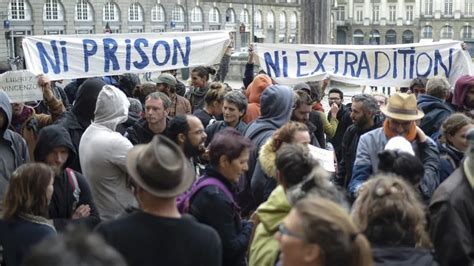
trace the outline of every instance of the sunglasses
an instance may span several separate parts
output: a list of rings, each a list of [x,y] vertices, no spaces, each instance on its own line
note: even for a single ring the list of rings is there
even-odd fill
[[[278,228],[281,235],[285,235],[289,236],[302,240],[304,240],[304,237],[302,235],[292,232],[282,223],[281,223]]]

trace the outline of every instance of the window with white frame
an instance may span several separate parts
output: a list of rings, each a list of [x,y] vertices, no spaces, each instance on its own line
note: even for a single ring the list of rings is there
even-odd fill
[[[287,22],[286,18],[286,14],[285,12],[281,12],[279,18],[279,26],[280,24],[279,28],[282,29],[286,29],[286,22],[287,24],[286,20]]]
[[[151,21],[156,22],[164,22],[165,20],[165,11],[162,5],[161,4],[157,4],[152,8],[151,13]]]
[[[464,25],[462,31],[462,35],[463,39],[472,39],[472,27],[468,25]]]
[[[465,8],[464,12],[466,16],[467,15],[472,16],[474,13],[474,0],[465,0]]]
[[[274,29],[275,27],[275,17],[273,11],[269,11],[267,14],[267,20],[268,28],[270,29]]]
[[[201,8],[197,6],[195,6],[191,11],[191,22],[195,23],[199,23],[203,21],[203,13]]]
[[[103,21],[107,21],[105,22],[112,21],[119,21],[119,12],[118,8],[116,4],[112,2],[106,2],[103,8]]]
[[[262,17],[262,12],[260,10],[256,10],[258,11],[255,14],[255,21],[254,19],[255,26],[257,29],[261,29],[263,28]]]
[[[345,6],[338,6],[336,12],[336,20],[339,21],[345,21]]]
[[[76,5],[75,10],[76,17],[75,15],[76,22],[77,21],[93,21],[92,8],[90,5],[87,0],[79,0]]]
[[[22,20],[27,21],[31,20],[31,8],[27,1],[25,0],[10,0],[8,8],[8,19],[11,20]]]
[[[249,13],[247,9],[243,9],[241,12],[240,17],[240,22],[245,24],[249,24]]]
[[[380,6],[378,5],[374,5],[372,11],[372,16],[373,22],[378,22],[380,19]]]
[[[213,9],[212,7],[210,11],[209,12],[209,22],[212,23],[219,23],[220,21],[220,14],[219,10],[215,7]]]
[[[428,15],[433,15],[433,0],[425,0],[425,13],[423,14]]]
[[[424,26],[422,30],[422,38],[428,39],[432,39],[432,34],[433,28],[431,26],[427,25],[428,26]]]
[[[363,22],[363,9],[362,7],[358,7],[355,12],[356,12],[356,22],[360,22],[359,23]]]
[[[227,9],[226,12],[226,23],[235,23],[235,11],[232,9]]]
[[[445,26],[441,29],[441,39],[452,39],[453,37],[453,28],[451,26],[447,25]]]
[[[389,21],[391,22],[395,22],[396,20],[396,6],[394,5],[390,5],[389,8]]]
[[[128,13],[128,17],[129,21],[135,21],[139,22],[143,21],[143,16],[142,9],[139,3],[132,3],[129,8]]]
[[[46,0],[45,2],[43,16],[43,20],[48,21],[62,21],[64,17],[63,10],[61,5],[58,0]]]
[[[406,8],[406,20],[410,22],[413,22],[414,20],[414,6],[412,5],[407,5]]]
[[[449,16],[453,15],[453,0],[445,0],[444,5],[444,14]]]
[[[290,17],[290,29],[297,29],[297,13],[295,12],[293,12]]]
[[[172,20],[176,22],[184,22],[184,10],[182,6],[178,5],[177,5],[173,8],[172,13]]]

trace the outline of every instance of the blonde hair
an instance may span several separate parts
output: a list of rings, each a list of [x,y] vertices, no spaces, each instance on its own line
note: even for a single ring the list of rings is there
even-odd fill
[[[402,179],[398,177],[383,175],[377,175],[365,183],[359,191],[359,195],[354,204],[352,216],[354,221],[362,232],[367,236],[371,243],[375,243],[383,245],[398,245],[422,247],[430,248],[431,244],[429,238],[425,230],[426,220],[423,206],[417,194],[412,186]]]
[[[294,207],[294,209],[300,218],[304,240],[308,243],[317,244],[321,250],[321,264],[328,266],[338,266],[342,265],[353,266],[371,266],[373,262],[369,243],[365,236],[359,233],[357,228],[352,221],[348,213],[341,207],[337,204],[329,200],[316,197],[309,197],[298,202]]]

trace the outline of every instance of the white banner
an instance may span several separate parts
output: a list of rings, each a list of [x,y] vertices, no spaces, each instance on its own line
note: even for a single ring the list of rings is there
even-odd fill
[[[0,89],[6,92],[10,99],[10,103],[15,103],[31,101],[42,100],[43,96],[42,89],[38,86],[37,82],[37,78],[34,74],[27,70],[21,70],[17,71],[10,71],[3,73],[0,77]]]
[[[255,43],[254,49],[258,56],[259,64],[263,70],[278,82],[289,84],[313,80],[321,80],[328,76],[332,80],[353,84],[362,85],[408,87],[412,79],[419,77],[431,77],[436,75],[445,76],[453,86],[458,77],[465,74],[473,75],[471,59],[467,51],[462,50],[460,41],[456,41],[439,42],[416,44],[378,45],[302,45]]]
[[[51,80],[70,79],[115,75],[126,73],[140,73],[182,68],[203,65],[207,66],[219,63],[224,53],[224,49],[231,40],[227,31],[211,31],[207,32],[181,32],[113,34],[38,36],[26,37],[22,42],[27,68],[35,74],[43,74]]]

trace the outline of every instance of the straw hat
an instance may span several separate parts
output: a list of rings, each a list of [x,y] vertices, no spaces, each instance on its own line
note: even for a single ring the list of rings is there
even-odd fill
[[[380,108],[383,114],[388,117],[394,119],[404,121],[413,121],[418,120],[424,117],[424,113],[417,108],[417,103],[416,98],[414,94],[398,93],[394,93],[389,99],[387,105]]]

